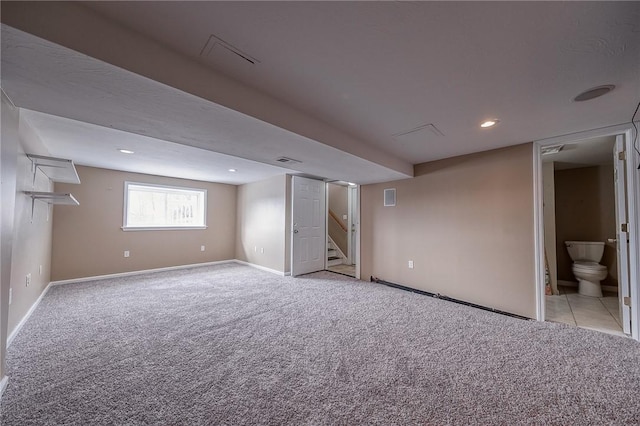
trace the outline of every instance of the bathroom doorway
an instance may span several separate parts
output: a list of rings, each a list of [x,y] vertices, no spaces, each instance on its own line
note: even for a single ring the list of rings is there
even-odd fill
[[[626,139],[630,132],[609,130],[551,140],[534,143],[534,169],[539,173],[536,177],[536,231],[538,278],[538,319],[566,323],[622,336],[632,335],[638,340],[637,309],[633,312],[631,300],[637,300],[638,257],[637,252],[637,200],[622,183],[638,188],[638,180],[628,167],[629,157],[619,153],[630,147]],[[589,257],[603,255],[598,259],[572,258],[570,252],[575,255],[577,248],[568,249],[572,241],[587,248],[582,242],[591,242],[589,250],[596,249]],[[583,267],[588,268],[588,284],[595,282],[598,289],[602,289],[602,294],[591,294],[583,288],[580,292],[576,275],[584,279]],[[586,266],[585,260],[592,261]]]

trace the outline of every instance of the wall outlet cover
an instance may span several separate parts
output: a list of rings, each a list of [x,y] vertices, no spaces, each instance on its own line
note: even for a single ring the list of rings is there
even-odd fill
[[[124,257],[126,258],[130,257],[130,251],[126,250],[125,252],[124,250]]]

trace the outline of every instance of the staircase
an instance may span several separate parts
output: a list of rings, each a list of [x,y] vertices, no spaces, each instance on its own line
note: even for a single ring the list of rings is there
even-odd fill
[[[334,266],[338,265],[343,264],[346,259],[344,255],[335,244],[332,239],[328,236],[327,243],[328,250],[327,253],[327,266]]]

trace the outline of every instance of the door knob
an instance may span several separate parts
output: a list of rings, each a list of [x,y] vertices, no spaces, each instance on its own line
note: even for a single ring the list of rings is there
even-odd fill
[[[618,240],[614,238],[610,238],[606,240],[610,243],[616,243],[617,241]]]
[[[298,233],[298,230],[296,229],[293,230],[294,233]]]

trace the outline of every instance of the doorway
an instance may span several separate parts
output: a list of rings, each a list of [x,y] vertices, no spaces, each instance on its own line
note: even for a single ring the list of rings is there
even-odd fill
[[[337,181],[327,182],[327,270],[356,278],[358,275],[357,266],[358,252],[358,186],[352,183]]]
[[[637,231],[638,215],[637,198],[638,176],[632,172],[635,159],[626,154],[631,150],[631,130],[617,127],[535,142],[534,147],[534,170],[536,233],[537,319],[562,322],[619,335],[630,335],[638,339],[638,310],[631,301],[638,298],[638,281]],[[603,269],[602,281],[595,280],[603,291],[602,296],[583,291],[583,281],[579,287],[577,278],[585,261],[594,259],[575,259],[576,249],[569,249],[576,240],[581,247],[587,241],[602,249],[602,258],[588,267]]]

